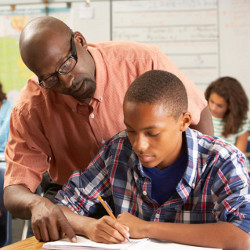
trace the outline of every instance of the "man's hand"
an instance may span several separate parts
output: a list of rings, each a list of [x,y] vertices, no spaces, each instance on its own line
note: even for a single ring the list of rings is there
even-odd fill
[[[109,216],[105,216],[100,219],[96,220],[92,220],[88,225],[88,229],[86,232],[86,236],[90,239],[97,242],[108,243],[117,243],[124,242],[128,237],[129,239],[129,228],[123,225],[116,220],[113,219]]]
[[[125,212],[123,213],[118,215],[117,219],[120,223],[129,227],[129,230],[131,238],[143,238],[147,237],[144,232],[148,223],[145,221],[140,219],[135,216],[130,214],[130,213]]]
[[[29,189],[24,186],[20,185],[13,185],[5,188],[4,191],[4,203],[6,208],[11,212],[14,217],[20,218],[26,220],[31,219],[32,226],[35,237],[39,240],[46,241],[52,240],[56,240],[67,237],[73,242],[77,239],[74,232],[67,219],[62,211],[61,207],[55,205],[47,199],[36,194],[33,194]]]
[[[34,234],[37,239],[41,241],[47,241],[56,240],[67,237],[73,242],[76,242],[76,236],[72,228],[64,214],[60,208],[61,207],[55,205],[46,198],[42,198],[39,202],[32,206],[31,211],[32,216],[31,219],[31,223]]]

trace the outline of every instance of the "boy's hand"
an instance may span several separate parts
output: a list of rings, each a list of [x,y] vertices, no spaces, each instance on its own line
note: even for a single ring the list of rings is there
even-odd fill
[[[129,229],[128,227],[123,225],[116,220],[113,219],[109,216],[105,216],[100,219],[96,220],[95,220],[88,225],[87,235],[86,236],[90,239],[96,242],[109,243],[117,243],[124,242],[129,236]]]
[[[145,221],[140,219],[135,216],[130,214],[130,213],[125,212],[123,213],[118,215],[117,219],[120,223],[129,227],[129,231],[131,238],[143,238],[147,237],[145,232],[148,222]]]

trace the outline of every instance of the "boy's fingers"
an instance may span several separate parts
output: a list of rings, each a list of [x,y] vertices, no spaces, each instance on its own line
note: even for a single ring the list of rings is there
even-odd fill
[[[113,218],[107,217],[108,218],[106,222],[113,228],[114,228],[116,232],[120,234],[119,235],[122,235],[123,239],[123,240],[127,238],[129,238],[129,232],[128,227],[123,225],[116,220],[111,219]],[[119,238],[120,241],[120,236]],[[116,235],[118,236],[117,234]]]

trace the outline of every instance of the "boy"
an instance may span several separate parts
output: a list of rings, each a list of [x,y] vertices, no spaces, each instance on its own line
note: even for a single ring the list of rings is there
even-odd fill
[[[200,246],[236,249],[250,249],[250,209],[248,179],[244,155],[233,146],[217,138],[201,134],[197,131],[188,128],[191,122],[191,116],[187,109],[187,97],[185,89],[181,81],[174,75],[164,71],[156,70],[146,72],[133,82],[126,93],[123,106],[124,114],[124,120],[127,130],[116,135],[107,142],[86,170],[75,172],[65,186],[56,196],[57,204],[67,206],[62,208],[67,218],[77,234],[84,235],[95,241],[111,243],[124,241],[126,237],[139,238],[147,237]],[[98,198],[99,194],[105,200],[113,202],[116,221],[109,216],[105,216],[98,220],[88,217],[92,215],[100,205]]]

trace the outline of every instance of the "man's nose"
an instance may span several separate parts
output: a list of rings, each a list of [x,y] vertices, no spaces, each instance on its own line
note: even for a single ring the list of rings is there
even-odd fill
[[[70,73],[66,74],[63,74],[65,75],[59,74],[58,73],[58,78],[61,84],[62,83],[66,88],[70,88],[72,86],[74,78],[74,75]]]

